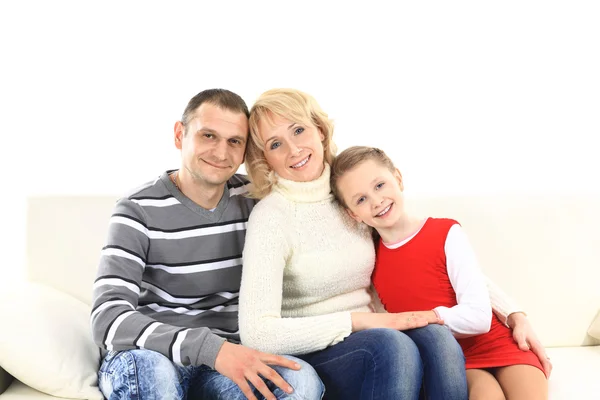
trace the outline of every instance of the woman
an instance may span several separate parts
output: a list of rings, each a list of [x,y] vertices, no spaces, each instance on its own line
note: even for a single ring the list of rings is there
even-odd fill
[[[418,399],[422,380],[427,398],[467,399],[464,357],[457,342],[432,312],[426,317],[409,313],[374,313],[369,290],[375,257],[374,247],[369,231],[358,226],[334,201],[329,184],[330,165],[336,150],[332,140],[333,124],[312,97],[297,90],[275,89],[261,95],[251,110],[250,135],[246,157],[246,168],[254,185],[254,196],[263,200],[254,208],[249,220],[244,253],[244,264],[240,295],[240,334],[243,343],[262,351],[299,356],[315,368],[325,384],[328,398],[356,399]],[[496,293],[491,299],[502,297]]]

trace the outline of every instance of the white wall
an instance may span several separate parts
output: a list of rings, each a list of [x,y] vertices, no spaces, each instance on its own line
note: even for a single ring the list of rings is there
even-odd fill
[[[409,193],[434,193],[598,191],[599,162],[595,142],[600,130],[600,8],[593,1],[531,2],[413,2],[392,7],[388,2],[349,3],[305,2],[161,2],[155,1],[40,2],[16,1],[0,2],[0,162],[5,180],[1,191],[3,210],[1,279],[5,282],[22,275],[24,258],[24,207],[26,196],[44,194],[118,194],[178,164],[178,154],[172,144],[172,127],[190,97],[205,88],[224,87],[240,93],[250,105],[262,91],[275,87],[295,87],[313,94],[335,120],[339,148],[355,144],[379,145],[391,154],[404,174]]]

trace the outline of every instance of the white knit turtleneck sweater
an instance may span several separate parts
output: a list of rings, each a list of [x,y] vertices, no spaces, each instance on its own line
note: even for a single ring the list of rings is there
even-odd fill
[[[242,343],[257,350],[279,354],[303,354],[323,349],[341,341],[352,332],[350,312],[369,312],[371,299],[368,291],[375,258],[374,246],[369,231],[358,226],[337,204],[330,193],[330,169],[326,163],[323,174],[317,180],[309,182],[294,182],[279,177],[271,193],[256,205],[249,218],[243,257],[243,269],[239,303],[239,323]]]

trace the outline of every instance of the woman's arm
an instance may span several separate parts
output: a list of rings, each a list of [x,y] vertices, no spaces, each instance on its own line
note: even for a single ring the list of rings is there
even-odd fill
[[[521,313],[525,314],[523,310],[502,290],[491,280],[486,276],[485,278],[490,298],[493,311],[504,324],[508,326],[508,317],[514,313]]]
[[[279,354],[303,354],[323,349],[341,341],[352,332],[352,322],[350,312],[340,312],[311,317],[282,318],[281,313],[284,269],[291,252],[290,243],[283,228],[286,224],[286,213],[276,205],[262,201],[255,207],[249,219],[244,250],[239,310],[240,335],[243,344],[261,351]]]

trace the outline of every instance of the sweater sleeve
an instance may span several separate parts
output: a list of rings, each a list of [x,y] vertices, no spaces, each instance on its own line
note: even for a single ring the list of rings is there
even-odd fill
[[[490,297],[493,311],[504,324],[508,327],[508,316],[517,312],[524,312],[522,308],[518,306],[516,302],[511,298],[490,279],[486,276],[486,282]]]
[[[466,235],[459,224],[455,224],[449,230],[445,245],[445,249],[448,275],[455,292],[458,304],[453,307],[436,307],[435,309],[455,336],[459,338],[471,336],[488,332],[491,325],[492,312],[488,293],[483,275],[480,270],[474,253]]]
[[[284,230],[286,215],[282,207],[263,200],[254,209],[249,219],[243,256],[243,267],[239,306],[240,333],[242,344],[268,353],[295,355],[317,351],[340,342],[352,332],[351,312],[342,312],[306,317],[289,317],[283,318],[281,314],[284,272],[287,262],[293,252],[289,239]]]
[[[93,306],[91,316],[92,335],[95,342],[100,348],[107,350],[124,350],[142,348],[160,352],[178,365],[199,365],[203,364],[214,367],[216,357],[225,339],[214,334],[207,328],[193,328],[189,329],[162,323],[140,313],[137,309],[150,241],[148,235],[148,227],[145,214],[141,206],[127,199],[122,199],[117,203],[109,224],[107,244],[102,250],[97,276],[93,288]]]

